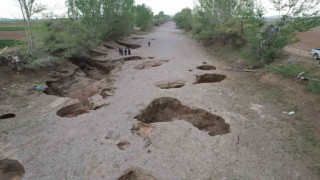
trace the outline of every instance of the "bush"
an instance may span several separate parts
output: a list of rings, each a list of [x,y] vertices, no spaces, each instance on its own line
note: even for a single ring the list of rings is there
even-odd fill
[[[41,68],[52,67],[62,62],[61,61],[59,58],[51,56],[42,56],[44,57],[40,57],[31,61],[27,61],[29,62],[25,65],[26,68],[31,69],[37,69]]]
[[[267,66],[267,70],[270,72],[274,73],[279,74],[283,77],[292,78],[296,77],[299,73],[304,72],[306,76],[308,74],[310,70],[307,68],[301,65],[297,64],[288,64],[286,65],[277,66],[271,65]]]
[[[36,40],[36,47],[38,52],[44,52],[50,55],[66,57],[67,58],[75,55],[86,49],[89,49],[97,45],[101,40],[101,34],[94,29],[87,26],[82,22],[77,20],[61,19],[57,19],[55,20],[51,20],[46,23],[46,28],[39,32],[38,33],[38,37]]]

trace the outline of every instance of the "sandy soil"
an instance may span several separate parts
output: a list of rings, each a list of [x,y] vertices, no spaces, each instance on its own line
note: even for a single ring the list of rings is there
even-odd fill
[[[297,116],[284,115],[282,111],[290,111],[289,107],[267,101],[262,87],[255,88],[248,74],[222,70],[226,67],[203,48],[201,44],[185,36],[180,30],[176,29],[174,23],[169,22],[146,35],[138,35],[144,39],[129,39],[123,40],[143,46],[132,51],[133,55],[155,58],[151,61],[170,60],[158,66],[151,66],[147,68],[135,68],[140,64],[151,59],[125,61],[121,68],[116,69],[109,74],[115,79],[112,85],[115,89],[114,94],[108,98],[109,105],[74,118],[62,118],[56,115],[57,110],[71,100],[43,94],[33,94],[32,100],[26,108],[18,111],[16,119],[0,120],[0,156],[19,160],[25,168],[25,179],[127,179],[131,178],[146,179],[264,179],[317,179],[305,162],[295,159],[286,148],[286,138],[293,127],[289,122]],[[223,133],[210,133],[218,127],[211,123],[212,128],[207,129],[207,125],[199,124],[197,120],[210,118],[224,125]],[[214,78],[195,83],[198,76],[210,73],[226,75],[226,79],[219,81]],[[162,89],[156,86],[160,83],[174,81],[183,82],[183,87],[170,89]],[[196,68],[205,63],[215,65],[216,70],[203,71]],[[163,105],[157,98],[170,97],[175,98],[172,105]],[[122,58],[114,51],[107,56],[118,58]],[[148,105],[156,99],[157,106]],[[142,119],[146,124],[142,124],[136,119]],[[151,47],[147,47],[147,41],[151,41]]]

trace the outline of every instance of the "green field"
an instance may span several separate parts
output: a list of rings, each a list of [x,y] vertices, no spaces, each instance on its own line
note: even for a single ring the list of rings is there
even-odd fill
[[[15,46],[21,44],[22,44],[22,42],[17,40],[0,40],[0,49],[7,47],[10,47]]]
[[[11,20],[13,21],[6,20],[8,21],[2,20],[4,21],[0,21],[0,24],[14,24],[23,23],[23,21],[21,20]]]
[[[23,27],[0,27],[0,31],[23,31],[26,29]]]

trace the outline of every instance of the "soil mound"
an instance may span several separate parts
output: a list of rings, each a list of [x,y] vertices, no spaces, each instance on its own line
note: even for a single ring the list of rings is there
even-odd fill
[[[165,122],[169,122],[175,120],[184,120],[190,123],[200,130],[207,132],[210,136],[221,135],[226,134],[230,132],[230,125],[226,123],[224,119],[219,116],[214,115],[202,109],[195,109],[182,105],[180,101],[174,98],[168,97],[165,97],[156,99],[149,104],[147,108],[141,111],[135,118],[143,123],[150,124],[148,123]]]

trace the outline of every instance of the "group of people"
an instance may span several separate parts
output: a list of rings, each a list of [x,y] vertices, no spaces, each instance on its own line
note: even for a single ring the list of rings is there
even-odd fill
[[[121,56],[126,55],[124,56],[129,55],[130,57],[131,53],[131,49],[129,48],[119,48],[119,53]],[[151,45],[150,40],[148,43],[148,47],[152,46]]]
[[[126,48],[122,49],[124,48],[119,48],[119,53],[121,56],[126,55],[124,56],[129,55],[131,55],[131,49],[130,48]]]

